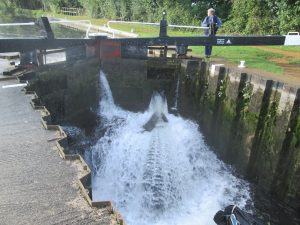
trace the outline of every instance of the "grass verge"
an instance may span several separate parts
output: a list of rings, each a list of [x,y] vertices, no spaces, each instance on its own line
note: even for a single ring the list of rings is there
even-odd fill
[[[212,58],[222,58],[239,66],[240,61],[242,60],[246,61],[246,66],[249,68],[253,68],[262,70],[273,73],[277,75],[283,75],[283,68],[278,65],[270,60],[270,59],[275,57],[278,58],[282,57],[282,55],[265,51],[251,47],[243,46],[217,46],[213,47]],[[198,56],[203,56],[204,51],[204,47],[198,47],[192,47],[193,53]]]
[[[296,52],[300,53],[300,46],[269,46],[269,48],[279,49],[285,51]]]
[[[295,59],[297,60],[290,61],[289,64],[293,64],[300,65],[300,59]]]

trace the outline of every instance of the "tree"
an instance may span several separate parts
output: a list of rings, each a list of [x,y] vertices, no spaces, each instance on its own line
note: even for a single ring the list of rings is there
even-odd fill
[[[192,2],[192,6],[190,11],[192,16],[200,21],[202,21],[207,15],[207,10],[210,8],[214,8],[216,11],[218,17],[224,22],[226,21],[229,15],[232,4],[232,0],[193,0]]]
[[[248,35],[261,35],[270,34],[270,32],[276,30],[272,22],[274,15],[272,11],[271,5],[269,4],[268,0],[250,0],[246,1],[240,0],[234,0],[228,22],[224,26],[225,31],[229,33],[234,33]]]
[[[102,10],[101,6],[104,1],[105,0],[80,0],[80,2],[85,9],[89,16],[97,18],[97,17],[101,17],[98,15],[102,15]]]
[[[148,0],[132,0],[132,19],[135,20],[144,21],[148,21],[148,10],[147,8]]]
[[[132,4],[131,0],[120,0],[120,15],[121,19],[126,20],[131,20],[132,10],[131,12]]]
[[[0,10],[6,13],[15,14],[17,10],[24,8],[27,9],[35,9],[42,8],[46,10],[59,11],[61,7],[83,7],[89,16],[97,18],[104,18],[111,19],[120,18],[124,20],[131,20],[153,22],[160,22],[163,10],[167,12],[167,19],[169,24],[179,24],[200,25],[202,20],[207,16],[207,9],[212,7],[216,10],[218,17],[220,17],[223,23],[223,32],[231,34],[256,35],[275,34],[285,34],[289,31],[300,31],[300,0],[246,0],[248,1],[240,0],[0,0]]]
[[[15,16],[21,13],[21,11],[25,11],[22,9],[38,9],[42,8],[43,5],[41,0],[27,0],[29,1],[21,0],[0,0],[0,11],[2,11],[4,16]]]
[[[235,33],[247,35],[262,35],[281,34],[285,34],[290,31],[300,31],[300,1],[296,0],[281,0],[277,1],[269,0],[250,0],[246,1],[240,0],[234,0],[230,15],[229,20],[224,26],[226,33]]]
[[[102,10],[102,16],[106,17],[104,18],[113,19],[118,18],[120,14],[119,11],[119,6],[120,0],[117,1],[113,0],[106,0],[102,6],[104,10]]]
[[[44,8],[55,12],[59,12],[62,6],[63,7],[75,7],[79,8],[82,7],[82,6],[79,0],[41,0],[42,4]]]
[[[286,34],[290,31],[300,31],[300,1],[294,0],[280,0],[282,1],[277,1],[277,5],[278,9],[277,13],[279,25],[280,33],[285,34]]]

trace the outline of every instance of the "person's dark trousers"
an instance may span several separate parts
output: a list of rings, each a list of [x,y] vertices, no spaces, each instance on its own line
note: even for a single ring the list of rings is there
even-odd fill
[[[205,56],[211,56],[212,49],[212,45],[206,45],[205,48]]]

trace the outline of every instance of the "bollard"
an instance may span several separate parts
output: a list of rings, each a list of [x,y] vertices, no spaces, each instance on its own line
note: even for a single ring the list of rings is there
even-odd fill
[[[241,68],[245,68],[246,66],[245,65],[245,61],[243,60],[241,60],[240,63],[241,64],[237,67]]]

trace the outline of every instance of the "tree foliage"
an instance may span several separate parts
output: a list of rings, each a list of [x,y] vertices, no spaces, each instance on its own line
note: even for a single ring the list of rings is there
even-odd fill
[[[282,0],[277,2],[277,8],[278,6],[277,14],[278,22],[281,33],[285,34],[290,31],[300,31],[300,1],[298,0]]]
[[[270,19],[269,16],[269,10],[261,10],[268,8],[267,0],[250,0],[252,1],[235,0],[232,7],[231,12],[229,19],[225,27],[228,32],[232,33],[255,34],[261,35],[267,32],[269,24]]]
[[[80,0],[36,0],[39,1],[42,3],[44,9],[46,10],[50,10],[55,12],[59,12],[62,6],[63,7],[82,7],[82,6],[79,1]]]
[[[298,0],[210,0],[0,0],[0,10],[4,8],[6,12],[13,11],[17,8],[35,9],[40,8],[53,11],[58,11],[62,7],[80,7],[84,8],[87,15],[96,18],[100,18],[157,22],[161,20],[163,11],[167,11],[167,19],[169,24],[179,24],[200,25],[202,21],[207,14],[207,9],[212,7],[216,9],[217,14],[221,19],[224,25],[222,29],[225,33],[251,35],[278,34],[284,34],[290,31],[300,31],[300,1]]]
[[[229,21],[225,24],[225,28],[226,32],[231,33],[236,33],[248,35],[279,34],[285,34],[289,31],[299,31],[300,27],[300,1],[296,0],[280,0],[276,1],[270,0],[249,0],[245,1],[241,0],[234,0],[229,17]]]
[[[20,0],[0,0],[0,13],[6,17],[14,17],[24,13],[24,9],[38,9],[42,8],[42,2],[39,0],[26,0],[28,1]],[[6,18],[1,18],[4,19]]]

